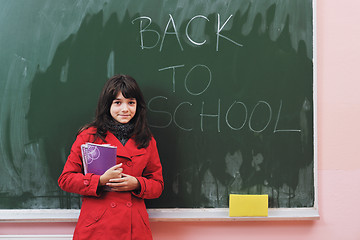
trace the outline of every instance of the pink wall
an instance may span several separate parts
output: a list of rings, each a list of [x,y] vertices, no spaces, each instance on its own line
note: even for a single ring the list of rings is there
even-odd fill
[[[227,240],[238,239],[296,240],[311,239],[334,239],[351,240],[360,239],[360,186],[360,160],[358,155],[360,147],[360,142],[358,134],[360,134],[360,82],[359,78],[360,62],[360,30],[359,26],[360,20],[360,0],[317,0],[317,66],[318,124],[319,196],[320,220],[313,221],[259,222],[152,222],[151,224],[155,240],[209,240],[222,238]],[[0,235],[5,234],[72,234],[75,223],[0,223]]]

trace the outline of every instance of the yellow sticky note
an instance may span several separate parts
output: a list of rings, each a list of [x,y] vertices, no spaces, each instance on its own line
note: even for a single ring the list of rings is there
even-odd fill
[[[234,194],[230,194],[229,205],[229,216],[232,217],[253,217],[268,216],[268,195],[246,195]]]

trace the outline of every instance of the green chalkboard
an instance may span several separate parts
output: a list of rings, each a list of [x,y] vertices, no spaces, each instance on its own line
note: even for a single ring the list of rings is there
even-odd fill
[[[80,197],[60,191],[57,182],[78,129],[93,118],[98,96],[105,81],[115,73],[131,74],[139,83],[148,102],[148,116],[152,131],[157,141],[164,172],[165,188],[163,195],[158,199],[147,202],[148,206],[154,208],[227,208],[229,193],[269,194],[269,207],[278,208],[313,207],[315,201],[314,164],[313,29],[313,0],[240,0],[236,1],[224,0],[204,1],[179,0],[69,1],[25,0],[11,1],[1,0],[0,19],[0,105],[0,209],[80,208]]]

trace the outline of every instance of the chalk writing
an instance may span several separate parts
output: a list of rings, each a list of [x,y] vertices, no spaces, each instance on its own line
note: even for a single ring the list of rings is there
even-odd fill
[[[205,65],[200,64],[196,65],[190,69],[190,70],[186,75],[184,83],[185,83],[185,88],[189,94],[190,93],[192,95],[200,95],[206,91],[209,87],[211,82],[212,77],[211,70]],[[187,85],[187,82],[190,74],[195,68],[199,68],[197,67],[201,67],[206,69],[209,73],[209,78],[207,86],[205,87],[203,91],[197,93],[190,91]]]
[[[186,31],[185,29],[187,39],[192,43],[195,45],[201,46],[202,45],[206,43],[206,40],[204,40],[204,41],[200,43],[193,40],[190,36],[188,31],[189,29],[189,27],[193,20],[197,18],[202,18],[207,20],[208,21],[210,20],[206,17],[202,15],[197,15],[190,19],[190,20],[186,26]]]
[[[217,14],[217,20],[218,18],[217,25],[217,30],[216,35],[217,39],[216,44],[216,51],[220,50],[219,49],[219,38],[221,37],[233,43],[238,46],[242,47],[243,45],[236,42],[225,36],[219,33],[223,30],[223,29],[227,23],[233,15],[230,15],[230,17],[228,17],[224,24],[220,27],[220,14]]]
[[[268,102],[261,100],[257,102],[250,112],[250,116],[248,117],[249,113],[247,105],[244,102],[235,100],[226,110],[225,119],[226,126],[235,131],[239,131],[245,127],[246,123],[248,123],[248,129],[253,132],[260,133],[267,129],[273,118],[273,111],[271,106]],[[155,113],[165,117],[169,121],[166,121],[162,124],[149,124],[153,127],[158,128],[167,128],[173,123],[178,128],[184,131],[192,131],[194,127],[186,127],[180,124],[177,120],[179,116],[190,116],[194,109],[193,103],[186,101],[180,102],[174,109],[173,113],[159,109],[153,107],[155,106],[164,106],[169,98],[162,96],[154,96],[148,102],[148,108],[150,113]],[[196,64],[187,72],[184,81],[184,87],[187,93],[193,96],[198,96],[206,92],[210,86],[212,81],[212,73],[209,67],[203,64]],[[205,69],[208,73],[208,77],[206,85],[202,90],[195,92],[189,88],[188,83],[191,73],[197,68]],[[208,113],[204,112],[205,101],[202,101],[199,115],[200,119],[200,129],[203,133],[205,131],[204,122],[211,118],[215,118],[217,121],[217,132],[221,132],[221,100],[219,97],[217,107],[217,113]],[[172,65],[158,69],[158,71],[172,70],[171,80],[172,86],[172,93],[176,93],[176,69],[185,67],[184,63],[177,65]],[[273,133],[286,132],[301,132],[301,129],[278,129],[283,102],[281,98],[278,111],[274,126]],[[242,115],[240,113],[238,127],[234,126],[234,124],[230,122],[230,117],[236,106],[240,105],[243,109]],[[256,113],[263,112],[264,106],[267,113],[267,117],[264,122],[264,118],[255,117]],[[189,106],[187,114],[180,114],[178,109],[182,109],[185,105]],[[254,122],[258,122],[261,120],[263,126],[254,127]],[[159,115],[157,119],[162,119],[159,121],[165,121]]]
[[[164,128],[169,127],[173,119],[172,118],[172,114],[168,112],[159,110],[152,109],[151,104],[152,106],[152,102],[158,99],[163,99],[167,100],[169,98],[162,96],[157,96],[155,97],[154,97],[148,101],[148,108],[150,112],[151,112],[157,113],[164,114],[170,117],[170,119],[168,123],[164,125],[150,125],[153,127],[160,128]]]
[[[235,101],[234,102],[228,109],[226,113],[225,120],[227,125],[233,130],[238,130],[242,129],[245,125],[246,124],[247,116],[248,114],[246,105],[243,102]],[[240,127],[236,128],[230,125],[229,121],[228,116],[230,112],[230,110],[237,104],[241,104],[243,106],[245,113],[243,124]]]
[[[176,27],[175,23],[171,14],[169,14],[169,20],[164,31],[163,37],[160,45],[160,51],[162,51],[163,44],[165,39],[165,37],[167,34],[174,35],[176,36],[177,40],[182,51],[183,51],[183,48],[180,41],[178,33]],[[172,24],[173,32],[168,32],[169,27],[170,23]]]
[[[200,127],[202,132],[204,131],[203,124],[204,117],[212,117],[217,118],[217,131],[220,132],[220,98],[218,101],[218,109],[217,114],[205,114],[204,111],[204,102],[202,102],[202,106],[200,116],[201,121],[200,123]]]
[[[168,69],[172,69],[172,82],[173,86],[174,87],[172,87],[174,94],[176,90],[175,87],[175,68],[184,67],[184,65],[177,65],[175,66],[171,66],[159,69],[158,71],[163,71]]]
[[[151,18],[146,16],[140,16],[142,17],[135,18],[132,22],[133,25],[135,21],[140,20],[140,32],[139,30],[140,38],[140,43],[141,49],[151,49],[155,47],[158,43],[160,39],[160,35],[157,31],[147,28],[151,25],[152,21]],[[148,32],[155,33],[157,37],[157,40],[155,44],[151,46],[145,46],[144,42],[144,38],[143,34],[146,32]],[[148,20],[148,24],[144,27],[143,26],[143,19]]]
[[[188,102],[183,102],[181,103],[175,108],[173,116],[173,120],[175,125],[181,129],[185,131],[192,131],[192,128],[188,129],[190,128],[186,128],[179,125],[176,120],[176,115],[178,110],[182,105],[187,104],[191,106],[192,106],[192,103]]]
[[[173,14],[169,14],[169,18],[163,32],[162,37],[160,33],[156,30],[150,28],[152,21],[151,17],[147,16],[141,16],[136,18],[132,20],[132,24],[139,20],[139,25],[140,45],[141,49],[152,49],[156,47],[161,39],[159,49],[160,53],[163,49],[166,36],[171,35],[175,36],[178,44],[181,51],[185,51],[180,40],[181,39],[180,34],[181,34],[178,30],[174,19],[172,15]],[[242,47],[243,45],[223,34],[222,32],[227,24],[233,16],[232,14],[226,19],[224,23],[221,23],[220,14],[217,14],[216,33],[215,31],[216,39],[216,43],[215,50],[219,52],[219,45],[220,39],[224,39],[234,44],[235,46]],[[207,42],[206,39],[201,42],[197,42],[190,36],[189,31],[190,26],[196,24],[195,19],[204,19],[208,22],[211,22],[206,16],[200,15],[196,15],[189,20],[186,25],[185,32],[186,39],[192,44],[196,46],[202,46]],[[145,33],[150,33],[155,34],[156,40],[153,45],[145,45],[144,41]],[[147,24],[145,22],[146,20]]]
[[[266,129],[270,122],[272,117],[272,111],[271,107],[267,102],[263,101],[259,101],[255,106],[252,111],[250,115],[249,122],[249,126],[250,130],[252,130],[254,132],[259,132],[257,133],[261,132]],[[269,117],[268,121],[263,129],[259,130],[254,130],[252,127],[252,123],[251,125],[252,121],[253,115],[255,111],[260,104],[265,104],[265,106],[267,106],[269,110]]]
[[[209,104],[202,100],[200,107],[197,105],[187,101],[181,102],[175,106],[173,113],[170,112],[163,109],[155,109],[154,106],[164,106],[169,98],[162,96],[155,96],[148,101],[148,107],[149,113],[159,115],[156,119],[164,122],[163,125],[150,123],[151,127],[160,128],[167,128],[173,123],[178,128],[184,131],[193,131],[194,128],[182,126],[177,120],[181,116],[188,116],[194,113],[198,108],[199,114],[194,116],[199,116],[199,128],[202,132],[212,130],[205,128],[205,122],[208,122],[212,118],[216,120],[217,132],[221,132],[221,122],[224,121],[226,126],[230,129],[236,131],[242,130],[247,125],[249,130],[256,133],[260,133],[268,129],[273,117],[273,109],[268,102],[261,100],[257,102],[251,110],[250,116],[248,118],[248,107],[244,102],[238,101],[234,101],[228,108],[227,106],[225,117],[221,115],[222,111],[220,110],[225,107],[221,105],[221,99],[218,99],[217,106],[209,106]],[[239,124],[241,127],[235,127],[231,124],[229,119],[232,111],[237,104],[243,107],[243,116],[238,116],[241,120]],[[279,129],[279,119],[281,118],[282,100],[280,100],[280,105],[274,125],[273,133],[286,132],[301,132],[301,129]],[[253,122],[257,122],[265,119],[256,117],[256,112],[267,113],[268,116],[264,125],[257,129],[253,126]],[[205,104],[208,108],[215,109],[215,111],[211,113],[205,111]],[[185,109],[180,115],[179,110],[180,108]],[[163,119],[164,114],[166,116],[166,120]],[[260,107],[264,105],[264,109]],[[184,108],[186,104],[188,107]]]
[[[281,129],[283,130],[277,129],[277,127],[279,122],[281,110],[282,110],[282,100],[280,100],[280,104],[278,113],[274,129],[273,133],[274,131],[274,133],[279,132],[301,132],[301,130],[299,129]],[[301,115],[300,116],[301,118]]]

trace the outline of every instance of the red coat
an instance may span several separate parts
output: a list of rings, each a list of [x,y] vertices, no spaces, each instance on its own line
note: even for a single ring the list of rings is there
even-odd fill
[[[144,199],[158,198],[161,194],[164,186],[162,174],[162,167],[160,162],[155,140],[152,138],[147,148],[137,149],[134,139],[129,139],[124,147],[117,138],[112,133],[108,132],[105,139],[107,143],[117,147],[117,164],[123,163],[123,172],[137,178],[141,186],[141,192],[111,192],[101,191],[97,192],[100,176],[89,173],[84,176],[83,172],[81,152],[80,146],[87,142],[93,142],[94,138],[95,128],[90,128],[81,132],[72,146],[70,154],[65,164],[64,169],[58,180],[59,186],[65,191],[83,195],[81,211],[74,233],[74,239],[84,239],[88,240],[93,239],[99,240],[100,239],[108,240],[115,239],[127,240],[142,239],[147,240],[152,238],[147,211],[144,203]],[[104,143],[99,137],[94,143]]]

